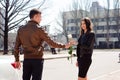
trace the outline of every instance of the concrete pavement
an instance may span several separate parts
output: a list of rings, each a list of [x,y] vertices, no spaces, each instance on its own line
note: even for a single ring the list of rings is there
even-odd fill
[[[97,77],[90,79],[91,80],[120,80],[120,69],[118,70],[107,73],[103,75],[101,75]],[[120,50],[118,49],[112,49],[108,50],[107,49],[103,50],[100,50],[100,52],[105,51],[108,53],[120,54]],[[118,55],[118,62],[115,63],[118,63],[120,66],[120,55]],[[95,50],[93,51],[97,51],[98,54],[99,52],[99,50]],[[114,68],[114,67],[113,66],[113,68]]]
[[[120,80],[120,70],[118,70],[104,75],[102,75],[96,78],[90,80]]]
[[[118,71],[115,71],[102,75],[99,76],[91,79],[89,80],[120,80],[120,70],[116,70]],[[64,52],[60,52],[63,54],[51,55],[49,54],[44,56],[44,57],[46,60],[49,59],[56,59],[69,57],[71,55],[66,54],[67,52],[69,51],[62,51]],[[110,52],[115,52],[119,53],[120,51],[118,50],[105,50],[109,53]],[[99,53],[99,50],[94,50],[94,51]],[[75,54],[75,50],[73,53]],[[101,49],[100,52],[102,51]],[[105,51],[104,49],[103,51]],[[119,62],[118,64],[120,64]],[[89,78],[89,77],[88,76],[88,78]],[[65,53],[65,54],[64,54],[64,53]]]
[[[116,70],[118,71],[114,71],[103,75],[101,75],[95,78],[89,80],[120,80],[120,70]],[[61,54],[59,55],[55,55],[49,56],[51,55],[45,55],[44,58],[46,59],[49,58],[47,59],[52,59],[52,58],[54,59],[58,57],[60,58],[64,58],[70,56],[67,54]],[[117,50],[105,50],[109,53],[110,52],[116,52],[120,53],[120,52],[117,48]],[[94,51],[99,53],[99,50],[94,50]],[[68,51],[65,51],[61,53],[66,53]],[[73,52],[74,54],[76,53],[74,52]],[[102,51],[101,49],[100,51]],[[104,49],[103,51],[105,51]],[[49,57],[53,57],[51,58]],[[120,64],[119,62],[118,64]]]
[[[114,71],[112,72],[106,73],[103,75],[102,75],[95,77],[88,79],[91,80],[120,80],[120,70],[116,70],[118,71]],[[53,54],[49,52],[45,52],[44,56],[45,60],[56,59],[69,57],[69,54],[66,53],[69,51],[65,50],[67,51],[62,51],[58,54],[52,55]],[[103,53],[102,54],[106,53],[105,52],[110,54],[110,52],[115,53],[120,53],[120,51],[118,50],[99,50],[101,51],[97,50],[94,50],[95,54],[94,55]],[[21,62],[23,59],[23,55],[21,55],[20,58]],[[75,54],[75,50],[73,53]],[[120,63],[117,64],[120,65]],[[51,66],[50,69],[52,68]],[[87,77],[89,78],[89,76]],[[103,51],[103,52],[102,53],[102,51]],[[104,56],[104,55],[103,54],[103,56]],[[118,60],[118,59],[117,58],[117,60]],[[111,62],[111,64],[112,64],[112,63]],[[48,67],[47,66],[47,68],[48,68]],[[114,67],[113,66],[113,68],[114,68]],[[46,75],[46,72],[45,73]]]

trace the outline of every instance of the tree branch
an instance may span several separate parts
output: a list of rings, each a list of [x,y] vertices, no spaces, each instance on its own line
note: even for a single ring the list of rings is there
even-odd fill
[[[3,33],[4,31],[1,26],[0,29]]]
[[[3,9],[4,7],[5,9],[5,4],[1,3],[5,1],[0,1],[0,3]]]
[[[17,2],[16,0],[12,0],[10,7],[9,5],[10,9],[9,7],[8,12],[10,12]]]
[[[14,29],[17,28],[17,25],[20,23],[25,19],[26,19],[28,16],[25,17],[20,19],[9,24],[9,26],[11,26],[11,27],[9,27],[9,29],[8,29],[10,31]],[[12,26],[11,25],[12,25]]]
[[[31,0],[29,0],[25,3],[23,4],[23,0],[22,0],[21,4],[20,2],[18,6],[17,4],[17,7],[14,7],[14,8],[10,14],[9,13],[8,19],[10,19],[10,17],[11,17],[15,14],[17,14],[18,16],[19,12],[23,11],[22,8],[26,6],[29,2]],[[15,6],[15,4],[13,5]],[[18,0],[18,1],[19,1],[20,0]],[[16,3],[17,3],[17,2],[16,1]]]
[[[44,1],[40,4],[39,3],[40,7],[39,5],[38,9],[44,4],[46,0],[42,0]]]
[[[4,37],[5,36],[1,33],[0,32],[0,36]]]
[[[4,15],[1,13],[1,12],[0,10],[0,14],[3,19],[5,19]]]

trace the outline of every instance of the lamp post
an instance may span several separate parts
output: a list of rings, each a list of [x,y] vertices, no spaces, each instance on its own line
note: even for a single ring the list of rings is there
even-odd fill
[[[120,52],[119,55],[119,59],[118,63],[120,63]]]

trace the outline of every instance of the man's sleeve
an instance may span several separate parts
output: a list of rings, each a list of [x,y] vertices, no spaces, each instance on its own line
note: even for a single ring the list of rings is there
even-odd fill
[[[57,43],[51,39],[45,31],[41,29],[40,31],[40,35],[42,39],[48,43],[51,47],[58,48],[65,48],[65,45]]]
[[[19,48],[21,44],[21,42],[19,36],[19,29],[17,33],[16,40],[14,49],[14,53],[15,61],[19,61]]]

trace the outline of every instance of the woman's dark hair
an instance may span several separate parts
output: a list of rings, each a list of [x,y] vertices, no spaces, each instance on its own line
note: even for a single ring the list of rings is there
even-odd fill
[[[42,14],[41,13],[40,11],[36,9],[32,9],[29,14],[30,19],[34,17],[34,15],[38,14]]]
[[[87,31],[88,32],[92,31],[92,23],[90,19],[86,17],[87,18],[83,18],[81,21],[81,22],[84,21],[86,25]],[[81,27],[81,35],[82,33],[83,35],[84,31]]]

